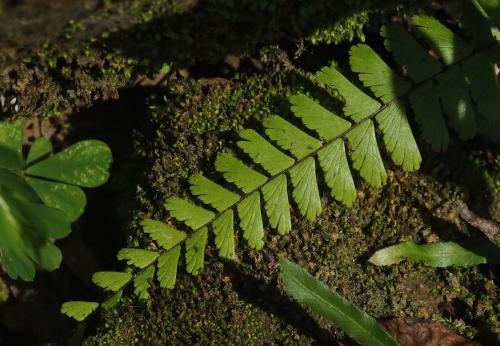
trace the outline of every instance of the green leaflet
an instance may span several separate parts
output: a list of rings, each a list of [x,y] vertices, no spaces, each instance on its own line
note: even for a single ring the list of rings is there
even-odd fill
[[[119,290],[124,286],[130,281],[132,277],[132,273],[122,272],[118,272],[105,271],[99,272],[94,273],[92,277],[92,281],[98,286],[105,290],[109,290],[115,292]]]
[[[410,88],[410,84],[400,77],[367,45],[362,44],[351,47],[350,54],[350,62],[352,70],[358,73],[359,78],[365,86],[370,88],[376,96],[380,98],[383,102],[387,103],[394,99],[407,93]]]
[[[315,168],[315,161],[313,157],[309,157],[290,169],[290,175],[292,183],[294,187],[293,192],[293,196],[302,215],[312,222],[321,212],[322,208],[317,184]]]
[[[305,133],[293,125],[277,115],[264,119],[264,125],[266,134],[282,148],[290,151],[297,159],[301,159],[321,147],[321,142]]]
[[[98,308],[99,304],[95,302],[81,301],[70,301],[72,302],[67,302],[62,305],[61,310],[62,313],[78,321],[82,321],[87,318],[90,314]]]
[[[39,137],[32,144],[26,160],[27,165],[34,163],[36,161],[47,158],[52,152],[53,148],[52,144],[48,139],[43,137]]]
[[[450,140],[443,113],[442,114],[437,85],[434,81],[429,81],[419,87],[410,94],[409,98],[411,106],[415,115],[416,120],[421,128],[423,138],[432,145],[432,148],[436,151],[440,151],[447,148]]]
[[[20,120],[13,123],[5,122],[0,122],[0,168],[4,168],[14,170],[21,168],[24,164],[22,156],[22,128]]]
[[[338,139],[317,152],[320,165],[324,173],[326,183],[331,190],[331,195],[337,200],[343,202],[346,206],[350,207],[356,198],[356,191],[353,179],[349,167],[346,156],[344,143],[342,139]]]
[[[264,244],[264,232],[261,213],[260,196],[259,192],[257,191],[252,193],[237,205],[238,214],[240,219],[240,227],[244,230],[243,236],[248,242],[249,246],[258,250],[262,248]]]
[[[263,186],[262,191],[265,204],[265,208],[271,227],[277,229],[279,234],[283,235],[289,232],[291,228],[290,205],[288,200],[287,181],[285,174],[281,174]]]
[[[405,242],[382,249],[374,253],[369,260],[371,263],[379,266],[396,264],[406,259],[418,262],[422,262],[433,267],[443,267],[458,266],[467,267],[485,263],[500,263],[500,255],[496,246],[488,240],[479,239],[464,242],[461,244],[453,242],[440,242],[422,245],[418,245],[410,241]]]
[[[139,249],[125,248],[119,251],[117,255],[117,260],[127,260],[127,264],[139,268],[145,268],[157,259],[159,253],[155,252],[146,250]]]
[[[205,203],[212,206],[218,211],[222,211],[234,204],[239,200],[240,196],[232,192],[213,182],[205,177],[201,175],[196,175],[190,178],[191,187],[190,188],[192,194],[196,196]]]
[[[253,130],[242,130],[240,133],[240,137],[246,141],[237,142],[238,146],[257,163],[261,164],[264,169],[271,174],[275,175],[279,173],[293,165],[294,160],[277,149],[256,132]]]
[[[16,198],[20,198],[27,201],[34,202],[40,201],[38,197],[34,190],[29,186],[23,178],[16,174],[6,169],[0,168],[0,188],[3,188]]]
[[[181,247],[178,245],[173,248],[160,256],[157,262],[157,277],[160,287],[170,289],[174,288],[176,280],[177,274],[177,270],[178,262],[180,255]]]
[[[397,165],[401,165],[405,171],[413,171],[418,169],[422,160],[420,153],[412,133],[406,114],[404,106],[399,101],[395,101],[388,107],[383,110],[375,117],[383,134],[383,138],[387,149],[390,154],[392,159]]]
[[[140,273],[134,277],[134,292],[140,299],[145,300],[149,298],[149,294],[148,290],[155,273],[155,267],[152,265],[139,272]]]
[[[145,219],[140,223],[146,233],[150,235],[150,237],[166,250],[168,250],[180,243],[186,238],[186,234],[184,232],[178,231],[171,227],[161,222],[149,219]]]
[[[223,173],[224,178],[229,182],[234,184],[246,194],[263,185],[268,180],[265,176],[250,168],[230,154],[229,153],[219,154],[216,160],[215,165],[217,171]]]
[[[69,221],[74,221],[78,219],[84,211],[87,200],[85,194],[82,189],[76,186],[34,178],[26,177],[25,180],[33,189],[47,206],[61,210],[68,216]]]
[[[325,284],[314,277],[298,265],[293,263],[280,256],[281,278],[284,285],[285,292],[298,302],[303,305],[309,308],[314,312],[333,322],[345,332],[349,337],[363,345],[370,346],[378,345],[383,346],[389,345],[394,346],[398,345],[384,329],[378,325],[377,321],[340,295],[331,289]]]
[[[2,231],[0,238],[0,248],[2,251],[2,264],[9,276],[13,279],[21,278],[23,280],[27,281],[32,280],[35,274],[35,268],[29,257],[29,254],[21,236],[22,230],[21,226],[14,216],[6,198],[6,193],[0,187],[0,228]]]
[[[193,275],[197,275],[203,270],[204,264],[204,253],[206,245],[208,231],[207,227],[203,227],[192,236],[186,240],[186,251],[185,255],[186,259],[187,272]]]
[[[358,170],[363,178],[374,187],[379,187],[385,182],[387,177],[377,144],[373,122],[370,119],[362,123],[357,127],[347,134],[347,139],[348,138],[353,150],[352,157],[353,163],[353,167]]]
[[[216,246],[219,250],[219,256],[229,259],[235,259],[235,246],[234,225],[234,221],[233,209],[228,209],[213,222],[213,228],[215,235],[215,242]]]
[[[465,41],[442,24],[437,20],[431,17],[425,16],[413,16],[411,19],[417,37],[424,39],[440,56],[446,65],[450,65],[465,58],[472,53],[472,47]]]
[[[359,122],[367,117],[376,111],[381,107],[380,103],[370,97],[357,88],[334,67],[325,67],[316,73],[316,79],[320,82],[325,84],[338,91],[343,98],[345,103],[345,105],[343,109],[346,116],[348,116],[356,122]]]
[[[418,83],[430,78],[438,73],[442,70],[442,66],[439,61],[431,57],[423,47],[415,40],[411,34],[400,25],[390,24],[381,28],[381,36],[385,38],[384,44],[387,50],[391,52],[398,63],[404,67],[410,77],[414,82]]]
[[[481,7],[476,0],[461,1],[462,11],[462,15],[460,19],[460,23],[473,38],[472,44],[474,48],[480,48],[494,40],[492,33],[492,23],[489,22],[487,14]]]
[[[197,206],[191,203],[176,197],[171,197],[166,200],[165,207],[177,220],[182,221],[188,226],[195,230],[203,226],[213,219],[215,215],[214,213],[203,208]]]
[[[351,124],[349,121],[343,119],[326,109],[316,102],[307,96],[302,94],[298,94],[290,97],[290,101],[292,105],[291,109],[295,115],[300,118],[306,127],[317,132],[324,140],[330,140],[340,135],[345,132],[350,128]]]
[[[444,112],[450,121],[450,125],[456,130],[461,139],[466,140],[471,138],[477,133],[478,129],[475,112],[473,106],[466,83],[466,77],[463,71],[459,66],[455,65],[442,74],[439,79],[439,88]]]
[[[478,113],[483,117],[489,121],[500,125],[500,89],[498,79],[496,76],[495,66],[484,53],[482,54],[477,54],[466,60],[463,64],[470,86],[469,90],[475,102]]]
[[[112,155],[110,149],[105,143],[95,140],[88,140],[79,142],[56,154],[43,161],[36,163],[28,168],[26,171],[29,175],[46,178],[84,187],[96,187],[106,182],[109,177],[109,170],[112,160]]]

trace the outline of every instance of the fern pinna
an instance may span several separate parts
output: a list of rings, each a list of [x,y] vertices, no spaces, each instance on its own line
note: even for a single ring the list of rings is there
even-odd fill
[[[181,247],[185,248],[186,270],[195,276],[202,271],[209,228],[215,233],[215,244],[221,257],[235,259],[235,215],[250,247],[260,250],[264,245],[265,234],[262,205],[270,226],[280,234],[288,233],[292,229],[288,185],[290,180],[292,196],[301,214],[308,220],[314,220],[322,210],[316,175],[318,163],[333,197],[348,206],[356,199],[356,190],[348,158],[363,179],[376,188],[385,183],[387,176],[377,142],[376,123],[382,135],[385,146],[393,161],[407,171],[419,169],[421,156],[407,117],[409,103],[424,138],[437,151],[446,148],[449,142],[448,124],[464,141],[478,134],[497,140],[500,133],[500,92],[494,64],[500,55],[496,33],[500,18],[498,0],[465,1],[459,29],[470,33],[470,40],[463,39],[436,19],[426,16],[415,16],[410,19],[410,32],[405,26],[392,24],[382,27],[381,34],[385,39],[385,46],[402,68],[401,75],[392,69],[366,44],[354,45],[350,51],[350,63],[352,70],[377,99],[359,89],[334,67],[326,67],[315,74],[316,81],[336,91],[344,103],[343,115],[336,114],[302,93],[290,98],[293,114],[318,137],[309,134],[277,115],[266,118],[263,122],[266,138],[252,129],[241,130],[238,145],[251,160],[262,167],[266,175],[252,168],[231,153],[222,153],[216,158],[215,167],[227,182],[236,185],[238,192],[230,191],[200,174],[190,178],[190,192],[202,202],[203,206],[175,197],[167,198],[165,207],[173,218],[184,223],[192,232],[184,232],[158,221],[147,219],[142,221],[142,228],[162,250],[122,249],[118,254],[118,259],[127,261],[129,268],[127,272],[97,272],[92,280],[103,289],[115,293],[103,305],[108,308],[118,302],[125,287],[133,283],[134,293],[143,299],[148,298],[148,288],[155,275],[161,287],[172,289],[175,284]],[[100,305],[95,302],[65,302],[61,311],[78,320],[82,320]]]

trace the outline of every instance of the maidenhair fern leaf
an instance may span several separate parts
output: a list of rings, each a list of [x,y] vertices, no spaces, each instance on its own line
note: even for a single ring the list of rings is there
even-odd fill
[[[422,85],[412,92],[409,98],[416,119],[422,131],[422,136],[427,142],[431,144],[434,150],[439,151],[443,150],[447,148],[450,140],[443,113],[442,114],[438,90],[435,82],[431,80]]]
[[[21,122],[17,121],[13,123],[2,121],[0,124],[0,168],[3,168],[11,170],[15,170],[21,168],[24,164],[22,156],[23,135]]]
[[[438,73],[442,70],[442,66],[440,62],[429,55],[427,51],[421,46],[405,28],[400,25],[390,24],[381,28],[381,34],[385,39],[384,44],[387,50],[391,52],[398,63],[403,66],[408,75],[414,82],[418,83],[430,78]]]
[[[127,272],[118,272],[105,271],[99,272],[94,273],[92,277],[92,281],[98,286],[106,290],[114,291],[115,292],[119,290],[125,286],[129,282],[132,277],[132,274]]]
[[[421,156],[410,127],[406,114],[404,106],[399,101],[395,101],[391,106],[384,109],[375,117],[383,134],[384,143],[394,162],[398,165],[402,166],[404,170],[409,171],[417,170],[420,166],[421,160]]]
[[[262,187],[263,196],[265,203],[265,208],[271,227],[277,229],[279,234],[287,234],[291,229],[290,204],[289,204],[287,188],[287,177],[283,174],[281,174]]]
[[[372,120],[366,120],[347,134],[347,136],[353,149],[352,157],[353,161],[353,167],[358,170],[363,178],[374,187],[379,187],[386,181],[387,175],[379,151],[375,134],[375,129]]]
[[[139,249],[128,248],[124,248],[119,251],[117,255],[117,260],[127,260],[127,264],[139,268],[144,268],[149,265],[154,261],[155,261],[158,256],[157,252],[147,250]]]
[[[427,16],[413,16],[411,19],[416,35],[424,40],[432,47],[434,51],[438,53],[446,65],[450,65],[459,61],[470,55],[472,52],[472,47],[465,41],[437,20],[437,19]]]
[[[344,100],[345,104],[344,108],[343,108],[345,115],[351,118],[356,122],[358,122],[364,119],[376,111],[381,107],[380,103],[367,95],[355,86],[334,67],[325,67],[316,74],[316,80],[329,86],[338,91]]]
[[[265,131],[269,138],[277,142],[278,145],[282,148],[290,151],[297,159],[301,159],[321,147],[321,141],[318,140],[310,136],[282,118],[275,115],[265,119],[263,124],[266,129]]]
[[[290,169],[290,175],[292,183],[294,187],[293,192],[293,196],[302,215],[312,222],[321,212],[322,208],[317,184],[315,162],[314,157],[309,157]]]
[[[168,198],[165,204],[165,208],[170,212],[173,217],[180,221],[183,221],[185,224],[193,229],[197,229],[203,226],[213,219],[215,215],[214,213],[184,200],[176,197]]]
[[[98,308],[99,304],[95,302],[81,301],[71,301],[63,304],[61,308],[61,312],[66,315],[78,321],[82,321],[87,318],[90,314]]]
[[[324,140],[330,140],[340,135],[345,132],[350,128],[351,124],[350,122],[334,114],[304,94],[298,94],[290,97],[290,101],[292,105],[291,109],[296,116],[302,119],[302,121],[306,127],[317,132]]]
[[[229,182],[233,183],[245,193],[248,193],[263,185],[268,180],[265,176],[250,168],[232,155],[227,153],[218,155],[215,165],[217,171],[222,173],[225,179]]]
[[[351,48],[350,53],[350,59],[351,69],[358,74],[360,79],[366,87],[370,88],[376,96],[386,103],[408,92],[410,88],[410,84],[395,73],[367,44],[359,44]]]
[[[136,275],[134,279],[134,292],[140,299],[145,300],[149,298],[149,294],[148,290],[155,273],[155,267],[152,265],[150,265]]]
[[[176,280],[177,275],[178,259],[179,261],[181,247],[178,245],[161,255],[158,259],[157,264],[157,277],[160,287],[170,289],[174,288]]]
[[[257,163],[261,164],[264,169],[271,174],[275,175],[279,173],[293,165],[294,160],[277,149],[256,132],[253,130],[244,130],[240,132],[240,137],[245,141],[240,141],[236,144]]]
[[[222,213],[213,223],[213,228],[215,235],[215,242],[216,246],[219,250],[219,256],[229,259],[234,259],[235,255],[235,247],[234,224],[234,214],[232,208]]]
[[[186,233],[175,229],[161,222],[154,220],[149,219],[145,219],[140,223],[145,233],[149,234],[152,239],[165,249],[168,250],[180,243],[186,238]]]
[[[207,227],[204,227],[186,240],[186,251],[185,255],[186,259],[186,266],[187,272],[193,275],[198,275],[204,267],[204,255],[207,239],[208,230]]]
[[[196,196],[205,203],[212,206],[218,211],[222,211],[234,204],[239,200],[240,196],[232,192],[213,182],[207,178],[201,175],[196,175],[190,178],[191,189],[191,193]]]
[[[348,207],[352,205],[356,197],[356,191],[354,183],[346,157],[344,142],[340,139],[338,139],[329,144],[318,152],[318,159],[324,173],[326,183],[331,190],[331,195],[337,200],[342,202]]]
[[[478,112],[481,116],[494,123],[500,124],[500,89],[498,79],[495,70],[495,66],[484,54],[477,54],[465,61],[463,65],[464,69],[466,72],[468,81],[470,82],[470,91]]]
[[[240,228],[244,231],[243,236],[248,242],[249,246],[257,250],[262,248],[264,244],[264,231],[261,212],[260,195],[259,191],[255,191],[240,202],[237,206],[238,213],[240,220]]]
[[[478,132],[478,127],[472,101],[468,91],[465,74],[459,66],[454,65],[440,76],[439,81],[439,89],[444,111],[448,118],[451,126],[455,129],[460,137],[464,140],[472,138]]]

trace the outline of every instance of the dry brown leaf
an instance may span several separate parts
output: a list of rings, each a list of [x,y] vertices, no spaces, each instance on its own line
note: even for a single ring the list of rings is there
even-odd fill
[[[456,334],[451,330],[439,322],[421,320],[414,318],[408,317],[406,318],[398,318],[382,321],[379,322],[395,340],[402,346],[481,346],[478,342],[468,340],[463,337]]]

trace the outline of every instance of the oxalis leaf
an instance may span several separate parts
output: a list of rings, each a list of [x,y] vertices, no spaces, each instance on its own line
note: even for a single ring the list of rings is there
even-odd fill
[[[439,242],[430,244],[418,245],[410,241],[405,242],[382,249],[374,253],[369,260],[374,265],[382,266],[396,264],[404,260],[409,260],[423,263],[433,267],[443,267],[458,266],[467,267],[487,263],[500,263],[500,252],[494,244],[485,239],[473,239],[461,243],[449,242]]]
[[[301,304],[309,308],[316,313],[335,323],[339,327],[350,337],[363,345],[370,346],[397,345],[390,335],[385,332],[372,317],[344,298],[331,289],[325,284],[314,277],[298,265],[293,263],[280,256],[281,276],[285,292]]]

